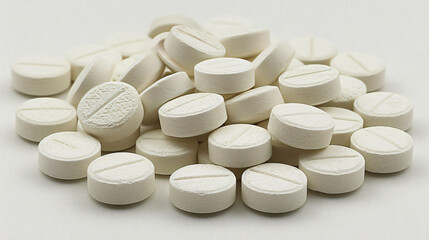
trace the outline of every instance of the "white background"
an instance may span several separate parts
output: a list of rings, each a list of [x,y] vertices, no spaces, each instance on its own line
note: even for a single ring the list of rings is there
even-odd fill
[[[429,1],[243,1],[108,1],[104,0],[92,1],[83,0],[61,1],[12,1],[0,0],[0,79],[2,83],[0,98],[1,111],[0,194],[0,239],[107,239],[190,239],[194,238],[207,239],[263,239],[429,239],[429,125],[428,93],[429,87]],[[86,180],[68,182],[53,180],[39,172],[37,164],[37,144],[25,141],[14,134],[14,112],[18,105],[29,98],[12,90],[10,86],[10,65],[16,58],[29,54],[50,54],[63,56],[75,46],[88,43],[100,43],[107,34],[126,31],[145,33],[151,20],[165,13],[178,13],[192,17],[202,22],[220,15],[239,15],[249,18],[255,25],[269,27],[275,36],[286,39],[301,36],[320,36],[334,41],[340,52],[363,51],[377,55],[385,60],[387,68],[386,86],[382,90],[400,93],[410,98],[415,104],[415,119],[413,128],[409,131],[415,142],[413,165],[407,170],[397,174],[385,175],[367,174],[363,188],[350,194],[331,196],[310,192],[306,204],[298,211],[281,215],[267,215],[250,210],[241,201],[239,194],[236,203],[229,209],[221,213],[202,216],[187,214],[174,208],[168,201],[168,178],[157,177],[156,191],[151,197],[142,203],[126,207],[112,207],[100,204],[90,198],[86,191]]]

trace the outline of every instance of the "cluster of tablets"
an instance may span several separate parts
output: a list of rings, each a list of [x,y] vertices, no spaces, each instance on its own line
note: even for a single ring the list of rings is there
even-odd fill
[[[194,213],[212,213],[226,209],[235,202],[237,179],[241,179],[241,193],[243,201],[249,207],[262,212],[279,213],[295,210],[305,203],[308,189],[328,194],[340,194],[356,190],[364,183],[365,171],[377,173],[392,173],[406,169],[412,161],[412,138],[406,132],[412,125],[413,107],[408,99],[398,94],[378,91],[384,84],[385,66],[378,57],[361,53],[338,54],[336,49],[329,41],[317,38],[299,38],[288,41],[273,39],[267,29],[254,28],[244,21],[220,19],[211,20],[204,28],[188,17],[178,16],[164,16],[154,21],[147,36],[140,34],[121,34],[108,37],[103,45],[86,45],[74,49],[66,59],[46,56],[30,56],[17,61],[12,68],[13,87],[24,94],[40,97],[23,102],[16,112],[16,132],[22,138],[39,143],[39,167],[42,172],[54,178],[73,180],[87,177],[88,193],[96,200],[108,204],[122,205],[142,201],[151,195],[155,188],[155,175],[170,175],[170,201],[177,208]],[[69,89],[66,100],[48,97]],[[135,153],[123,152],[135,145]]]

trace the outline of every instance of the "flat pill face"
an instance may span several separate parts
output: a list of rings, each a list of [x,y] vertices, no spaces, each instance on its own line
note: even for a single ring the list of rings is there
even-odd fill
[[[28,122],[33,122],[37,124],[46,124],[59,123],[70,120],[75,117],[76,113],[75,108],[66,102],[62,100],[54,98],[36,98],[27,101],[23,103],[20,107],[17,112],[17,116]]]
[[[354,112],[347,109],[334,107],[322,107],[321,109],[331,115],[335,122],[334,133],[340,133],[344,132],[355,131],[363,127],[364,122],[361,116]]]
[[[328,129],[334,127],[334,121],[332,117],[327,113],[319,109],[305,104],[288,103],[279,105],[273,108],[272,113],[275,116],[281,121],[285,123],[299,128],[312,129]]]
[[[95,160],[89,165],[88,170],[88,175],[91,175],[92,178],[96,179],[101,182],[104,182],[112,184],[131,184],[140,180],[145,179],[152,175],[154,171],[154,167],[152,163],[146,158],[137,154],[131,153],[119,152],[121,153],[114,153],[105,155]]]
[[[119,82],[109,82],[97,86],[89,91],[81,100],[78,107],[78,114],[79,120],[90,126],[105,127],[111,127],[119,125],[125,122],[134,115],[139,104],[141,104],[136,90],[130,85]]]
[[[337,70],[331,67],[323,65],[306,65],[286,72],[279,77],[279,82],[285,86],[296,87],[302,87],[313,86],[323,84],[327,82],[335,80],[339,75]]]
[[[175,99],[165,104],[159,109],[159,113],[166,116],[179,117],[183,117],[191,115],[199,114],[214,108],[224,103],[223,97],[221,95],[209,93],[196,93],[192,94],[189,94]]]
[[[357,171],[364,168],[365,162],[364,158],[361,154],[354,150],[346,147],[334,145],[331,145],[326,148],[321,150],[302,153],[299,160],[300,167],[311,171],[331,175],[339,175],[346,174]]]
[[[194,151],[198,148],[198,143],[196,139],[192,138],[175,138],[164,135],[160,129],[158,129],[145,133],[138,138],[136,145],[141,149],[148,153],[165,156],[178,154],[182,154],[187,152]]]
[[[179,25],[181,26],[176,26],[171,29],[170,33],[174,35],[177,39],[202,52],[206,53],[220,56],[225,54],[225,49],[221,43],[216,39],[212,36],[204,32],[184,25]]]
[[[124,33],[120,34],[116,34],[108,36],[105,41],[106,45],[119,51],[124,57],[128,57],[133,54],[138,52],[142,52],[146,50],[150,50],[153,46],[153,43],[149,37],[142,34],[130,33]]]
[[[326,40],[318,38],[308,37],[302,38],[296,38],[289,41],[289,42],[296,50],[296,57],[301,60],[306,61],[315,61],[329,59],[335,56],[337,51],[333,44]]]
[[[222,167],[210,164],[197,164],[193,165],[190,165],[182,168],[173,173],[170,178],[170,184],[174,187],[182,191],[200,194],[209,194],[218,192],[226,190],[232,187],[236,183],[236,179],[232,172]]]
[[[13,65],[12,70],[19,75],[34,78],[38,78],[53,77],[61,75],[66,73],[70,71],[70,64],[66,60],[62,58],[58,58],[47,56],[28,56],[21,59]]]
[[[413,141],[410,135],[403,131],[395,128],[387,127],[368,127],[360,130],[354,133],[351,138],[351,142],[357,147],[367,152],[382,154],[390,154],[401,153],[406,151],[412,148]]]
[[[101,147],[99,141],[92,137],[86,134],[78,132],[61,132],[50,135],[42,140],[39,145],[39,151],[45,155],[51,157],[55,159],[59,159],[65,161],[72,161],[77,159],[81,159],[86,157],[91,156],[99,152]]]
[[[222,127],[213,132],[209,137],[209,141],[217,144],[224,147],[235,148],[247,148],[262,144],[268,142],[266,141],[271,141],[271,136],[266,129],[256,126],[248,124],[235,124]]]
[[[259,165],[251,168],[245,171],[242,177],[242,182],[252,189],[256,191],[271,194],[279,194],[283,193],[294,192],[298,190],[306,187],[307,179],[303,172],[296,168],[285,164],[269,163]]]
[[[380,72],[384,70],[384,64],[381,59],[375,56],[367,54],[359,53],[352,53],[348,54],[344,54],[338,55],[332,60],[331,65],[336,68],[342,73],[347,75],[360,76],[364,76],[374,74]]]
[[[231,74],[243,72],[247,71],[251,71],[253,68],[253,64],[250,62],[246,60],[237,58],[216,58],[212,59],[206,60],[200,63],[195,66],[195,71],[197,71],[210,74]]]
[[[380,116],[393,116],[397,115],[411,111],[413,107],[410,101],[406,98],[398,94],[385,92],[374,92],[363,95],[359,97],[355,100],[355,107],[361,111],[371,115]]]

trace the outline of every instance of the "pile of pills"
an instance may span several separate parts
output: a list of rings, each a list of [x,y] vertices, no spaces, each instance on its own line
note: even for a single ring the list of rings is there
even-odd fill
[[[57,179],[70,180],[87,178],[88,194],[99,202],[116,205],[132,204],[148,198],[155,190],[155,175],[169,175],[169,197],[172,205],[187,212],[198,213],[213,213],[227,209],[236,201],[236,194],[241,194],[244,204],[258,211],[268,213],[282,213],[296,210],[306,203],[307,189],[327,194],[343,194],[360,188],[364,182],[365,171],[382,174],[402,171],[412,163],[413,140],[406,131],[412,126],[413,106],[407,98],[398,94],[378,91],[384,84],[385,68],[381,58],[365,53],[351,53],[339,54],[331,42],[321,38],[308,37],[291,39],[287,41],[273,38],[268,29],[252,27],[248,22],[236,19],[213,19],[203,27],[190,18],[182,16],[162,16],[151,23],[147,35],[138,33],[117,34],[107,37],[103,44],[81,46],[71,51],[66,59],[49,56],[26,56],[12,66],[12,84],[15,90],[24,94],[38,97],[22,103],[16,112],[16,133],[26,140],[39,142],[39,168],[44,174]],[[66,100],[48,97],[68,90]],[[237,193],[237,180],[241,181],[241,192]],[[135,146],[135,154],[129,151]]]

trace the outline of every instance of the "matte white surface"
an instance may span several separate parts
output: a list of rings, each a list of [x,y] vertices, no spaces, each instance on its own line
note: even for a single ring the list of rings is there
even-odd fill
[[[274,0],[269,2],[248,0],[226,1],[184,1],[179,4],[175,1],[150,0],[146,1],[79,1],[11,1],[1,0],[0,17],[1,45],[0,78],[3,86],[0,90],[0,104],[3,110],[0,127],[1,135],[0,187],[2,191],[0,201],[0,239],[74,239],[142,239],[142,237],[164,239],[204,239],[259,239],[326,239],[427,239],[429,232],[429,173],[428,148],[429,144],[428,95],[429,82],[427,78],[429,28],[428,1],[376,1],[292,1]],[[232,207],[218,214],[203,216],[186,214],[172,206],[168,200],[168,178],[157,177],[155,193],[140,204],[123,207],[109,207],[92,200],[86,191],[86,181],[67,182],[57,181],[45,176],[37,168],[37,145],[23,140],[14,134],[14,113],[19,104],[29,98],[12,90],[10,86],[10,64],[19,57],[35,53],[63,56],[74,47],[83,44],[101,42],[107,36],[116,32],[147,32],[149,22],[164,13],[177,13],[189,15],[202,22],[223,14],[238,14],[250,19],[259,27],[268,27],[275,36],[286,40],[295,37],[312,35],[323,37],[332,41],[340,52],[362,51],[372,53],[382,58],[386,64],[386,83],[383,91],[396,92],[409,98],[415,105],[414,127],[408,131],[414,138],[415,149],[413,162],[410,168],[398,174],[384,175],[366,174],[365,183],[360,189],[352,193],[335,197],[309,192],[306,204],[298,210],[284,215],[269,215],[250,210],[242,203],[240,193]]]

